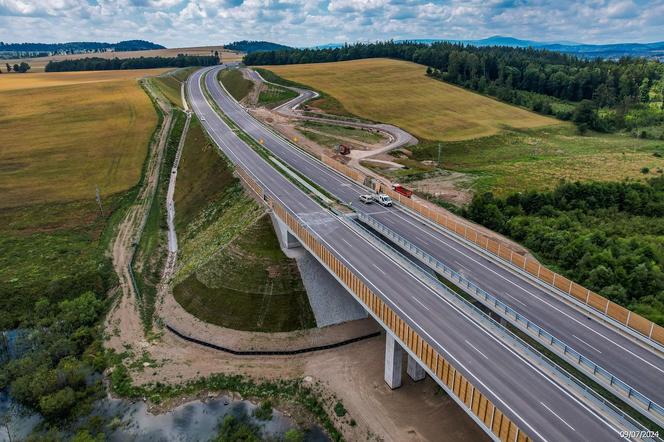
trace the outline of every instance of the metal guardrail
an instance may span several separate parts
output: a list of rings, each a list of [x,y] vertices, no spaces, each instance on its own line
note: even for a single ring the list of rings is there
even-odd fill
[[[636,409],[649,418],[654,420],[661,425],[664,421],[664,408],[651,400],[646,396],[572,348],[565,343],[537,325],[526,317],[513,309],[494,296],[474,284],[452,269],[429,254],[411,243],[378,221],[362,213],[358,213],[358,219],[370,226],[404,249],[420,259],[430,267],[455,283],[476,299],[503,316],[523,331],[545,344],[566,360],[581,368],[584,373],[592,375],[600,384],[608,387],[622,397],[637,405]]]
[[[498,324],[491,317],[467,300],[457,294],[434,277],[422,267],[401,253],[375,234],[359,224],[354,224],[374,239],[373,243],[382,246],[383,250],[390,254],[393,258],[397,258],[409,268],[418,272],[425,279],[428,284],[449,295],[446,299],[451,300],[466,311],[470,310],[475,319],[479,319],[483,323],[497,331],[524,352],[537,360],[555,374],[560,381],[575,389],[586,398],[593,401],[599,406],[638,430],[643,432],[648,431],[642,424],[607,400],[581,381],[566,371],[557,364],[517,336],[508,329]],[[661,440],[656,435],[653,439],[645,438],[643,440]],[[360,221],[366,215],[357,216]]]

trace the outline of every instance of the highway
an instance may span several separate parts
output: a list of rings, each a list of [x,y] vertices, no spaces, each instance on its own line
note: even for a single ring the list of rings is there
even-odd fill
[[[219,107],[243,130],[257,140],[263,140],[264,147],[293,169],[298,171],[342,201],[351,202],[356,210],[368,214],[415,245],[473,282],[540,326],[587,358],[599,365],[660,405],[664,404],[664,359],[643,347],[605,323],[588,317],[532,281],[523,278],[486,257],[475,249],[459,242],[437,229],[433,229],[409,212],[396,207],[384,208],[376,204],[364,205],[359,202],[358,196],[367,192],[366,188],[335,172],[306,153],[295,147],[249,115],[244,108],[229,96],[212,76],[208,76],[207,87]]]
[[[223,109],[228,109],[232,119],[239,123],[247,114],[236,108],[221,89],[215,87],[218,68],[204,68],[192,74],[187,83],[188,98],[192,108],[213,140],[233,163],[243,167],[270,197],[278,201],[302,223],[323,244],[389,306],[525,432],[535,440],[547,441],[576,440],[619,440],[619,428],[580,401],[492,334],[478,326],[476,322],[364,239],[334,216],[323,209],[258,155],[251,147],[245,144],[208,103],[202,89],[201,80],[204,76],[207,87]]]

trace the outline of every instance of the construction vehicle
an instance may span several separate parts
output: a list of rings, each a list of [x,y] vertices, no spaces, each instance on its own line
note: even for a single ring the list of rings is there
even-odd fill
[[[406,188],[397,183],[396,183],[392,185],[392,190],[404,196],[409,198],[413,195],[413,191]]]
[[[350,154],[351,148],[350,146],[343,144],[338,144],[336,149],[338,153],[342,155],[346,155]]]

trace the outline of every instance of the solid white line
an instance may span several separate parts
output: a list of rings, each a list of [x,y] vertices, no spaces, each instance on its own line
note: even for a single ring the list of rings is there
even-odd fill
[[[386,274],[378,265],[374,264],[372,265],[381,273],[385,275]]]
[[[582,339],[577,336],[573,334],[572,335],[572,336],[587,346],[591,348],[601,354],[602,352],[595,347],[591,345]]]
[[[630,354],[661,372],[664,373],[664,370],[662,369],[614,341],[563,311],[551,304],[541,297],[529,291],[480,262],[457,248],[444,242],[439,238],[423,229],[407,219],[399,215],[397,211],[393,211],[396,217],[397,217],[412,225],[446,246],[451,248],[497,276],[518,288],[528,294],[536,298],[545,304],[587,329],[596,334],[600,337],[610,342],[626,352]]]
[[[476,347],[467,340],[465,340],[466,343],[481,355],[488,360],[489,358],[482,352]]]
[[[577,431],[575,429],[562,418],[552,410],[546,405],[542,402],[540,400],[540,404],[555,416],[572,430],[575,431]]]
[[[412,298],[413,299],[424,308],[428,311],[431,309],[425,305],[418,299],[414,296],[411,296]]]

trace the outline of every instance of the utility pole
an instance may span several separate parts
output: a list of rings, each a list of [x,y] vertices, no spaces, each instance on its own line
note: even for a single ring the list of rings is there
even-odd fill
[[[98,185],[96,185],[96,200],[98,204],[101,215],[103,218],[104,214],[101,199],[100,193]]]
[[[437,164],[440,169],[440,164],[441,150],[441,146],[442,148],[440,141],[438,144],[438,153]]]

